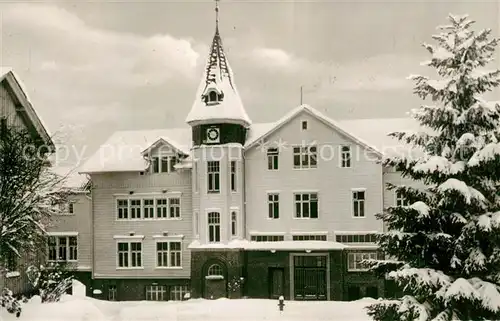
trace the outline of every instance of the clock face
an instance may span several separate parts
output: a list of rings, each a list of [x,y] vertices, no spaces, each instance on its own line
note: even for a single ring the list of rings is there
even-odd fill
[[[207,137],[211,140],[213,141],[218,139],[219,137],[219,132],[218,128],[209,128],[207,131]]]

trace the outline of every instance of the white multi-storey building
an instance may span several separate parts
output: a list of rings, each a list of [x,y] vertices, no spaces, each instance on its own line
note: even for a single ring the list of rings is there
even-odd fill
[[[184,128],[118,132],[112,135],[82,168],[81,172],[90,176],[92,182],[91,197],[91,243],[78,246],[92,246],[91,279],[87,283],[105,298],[113,300],[179,300],[189,291],[192,297],[251,297],[274,298],[283,295],[288,299],[303,300],[341,300],[384,295],[384,282],[368,272],[360,262],[364,259],[378,257],[373,234],[384,230],[383,224],[374,217],[386,206],[405,201],[385,189],[385,183],[402,184],[399,174],[385,168],[378,162],[387,147],[396,145],[385,136],[387,132],[414,126],[410,120],[400,119],[391,121],[367,120],[335,121],[307,105],[299,106],[274,123],[251,123],[236,87],[236,80],[223,49],[221,37],[217,25],[205,70],[186,121],[189,126]]]

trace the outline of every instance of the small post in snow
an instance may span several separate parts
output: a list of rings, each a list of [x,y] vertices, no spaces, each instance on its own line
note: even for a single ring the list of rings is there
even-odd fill
[[[278,304],[279,309],[280,313],[283,312],[285,304],[284,303],[284,297],[282,296],[280,296],[278,300],[279,301]]]

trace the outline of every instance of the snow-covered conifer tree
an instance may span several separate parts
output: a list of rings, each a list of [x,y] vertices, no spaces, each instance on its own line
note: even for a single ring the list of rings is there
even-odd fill
[[[407,204],[388,208],[377,216],[387,224],[388,232],[379,234],[378,240],[381,250],[386,253],[386,261],[371,262],[374,268],[399,284],[404,294],[395,300],[382,300],[368,307],[368,314],[376,320],[397,321],[493,320],[500,318],[500,106],[481,97],[500,85],[500,70],[489,71],[484,68],[492,61],[498,40],[492,38],[490,30],[475,31],[471,28],[474,23],[466,16],[449,15],[450,25],[439,27],[440,33],[433,36],[436,45],[423,44],[433,57],[424,64],[436,70],[436,80],[423,76],[410,76],[415,82],[414,92],[424,100],[431,98],[432,104],[413,110],[413,115],[421,125],[422,131],[390,134],[408,145],[413,152],[404,155],[390,156],[383,163],[401,172],[403,176],[421,183],[410,186],[389,186],[406,197]]]

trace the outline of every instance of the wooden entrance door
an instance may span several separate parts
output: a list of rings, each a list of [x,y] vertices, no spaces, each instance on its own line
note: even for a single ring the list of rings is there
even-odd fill
[[[281,296],[284,295],[284,268],[269,268],[269,274],[268,272],[269,278],[269,297],[273,299],[277,299]]]

